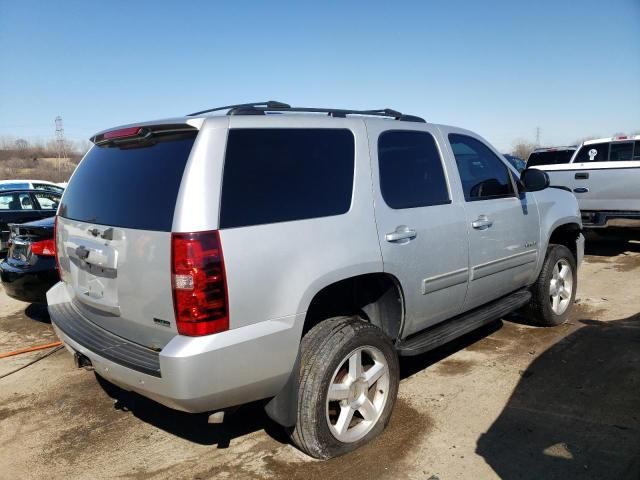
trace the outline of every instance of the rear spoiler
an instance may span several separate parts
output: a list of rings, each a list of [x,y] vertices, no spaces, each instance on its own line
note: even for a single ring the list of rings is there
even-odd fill
[[[159,125],[150,125],[126,127],[99,133],[90,138],[90,141],[96,145],[103,146],[109,144],[117,145],[126,143],[130,143],[148,140],[155,136],[181,133],[194,132],[198,131],[197,127],[187,124],[161,124]]]

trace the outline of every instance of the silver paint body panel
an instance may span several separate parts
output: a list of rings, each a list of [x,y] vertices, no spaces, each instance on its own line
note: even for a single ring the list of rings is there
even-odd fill
[[[429,124],[360,117],[336,118],[320,115],[285,114],[260,116],[224,116],[172,119],[165,123],[189,122],[200,130],[184,172],[175,208],[172,232],[188,232],[218,229],[219,205],[227,135],[229,128],[347,128],[355,137],[355,166],[352,201],[348,213],[328,217],[220,230],[228,286],[230,331],[202,337],[178,336],[173,311],[170,272],[170,233],[120,229],[116,240],[98,241],[86,232],[92,228],[106,228],[67,219],[59,220],[66,252],[61,255],[62,268],[69,274],[68,283],[60,282],[48,292],[49,304],[74,302],[88,322],[135,342],[160,349],[161,378],[151,377],[100,357],[57,330],[67,347],[91,358],[97,373],[125,389],[136,391],[168,406],[191,412],[208,411],[272,396],[283,387],[295,363],[307,309],[316,293],[330,284],[362,274],[384,272],[394,276],[402,290],[404,307],[401,336],[406,336],[534,282],[541,267],[550,234],[558,225],[580,222],[576,201],[570,193],[551,189],[514,198],[466,203],[446,134],[456,132],[484,139],[466,130]],[[389,209],[380,195],[376,138],[386,130],[420,130],[433,135],[440,150],[452,203],[446,205],[402,210]],[[89,261],[117,270],[116,278],[104,279],[71,260],[80,245],[90,248]],[[418,231],[415,239],[404,244],[385,241],[386,234],[405,224]],[[480,232],[469,225],[479,214],[494,216],[494,226]],[[169,322],[169,326],[154,322],[154,317]],[[93,294],[88,285],[102,288]]]

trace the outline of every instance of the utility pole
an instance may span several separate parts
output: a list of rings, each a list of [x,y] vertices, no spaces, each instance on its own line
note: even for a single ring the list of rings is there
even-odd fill
[[[536,127],[536,140],[535,144],[537,148],[538,147],[540,146],[540,127]]]
[[[66,161],[67,156],[66,153],[64,133],[63,121],[60,115],[55,118],[55,130],[57,150],[57,163],[58,171],[60,171],[61,163],[62,162]]]

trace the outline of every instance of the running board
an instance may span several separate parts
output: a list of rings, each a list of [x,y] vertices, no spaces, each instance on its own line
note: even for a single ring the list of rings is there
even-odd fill
[[[452,340],[500,318],[526,305],[531,300],[531,292],[527,290],[521,290],[471,311],[426,329],[405,340],[403,340],[396,344],[396,349],[401,356],[414,356],[436,348]]]

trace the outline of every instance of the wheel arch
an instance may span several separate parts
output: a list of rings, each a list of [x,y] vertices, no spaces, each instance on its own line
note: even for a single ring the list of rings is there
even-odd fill
[[[322,320],[338,316],[358,316],[363,320],[378,326],[393,342],[397,339],[401,331],[404,318],[404,296],[400,282],[394,275],[384,272],[369,272],[340,279],[327,284],[317,291],[310,300],[302,330],[302,336]]]
[[[326,282],[311,295],[308,301],[301,337],[323,320],[342,315],[357,315],[363,320],[378,326],[394,343],[401,331],[404,318],[404,297],[401,285],[398,279],[389,273],[375,271],[339,278],[335,278],[330,282]],[[298,387],[300,371],[300,349],[290,376],[280,392],[265,405],[265,411],[272,420],[285,427],[291,427],[295,425],[298,402]]]

